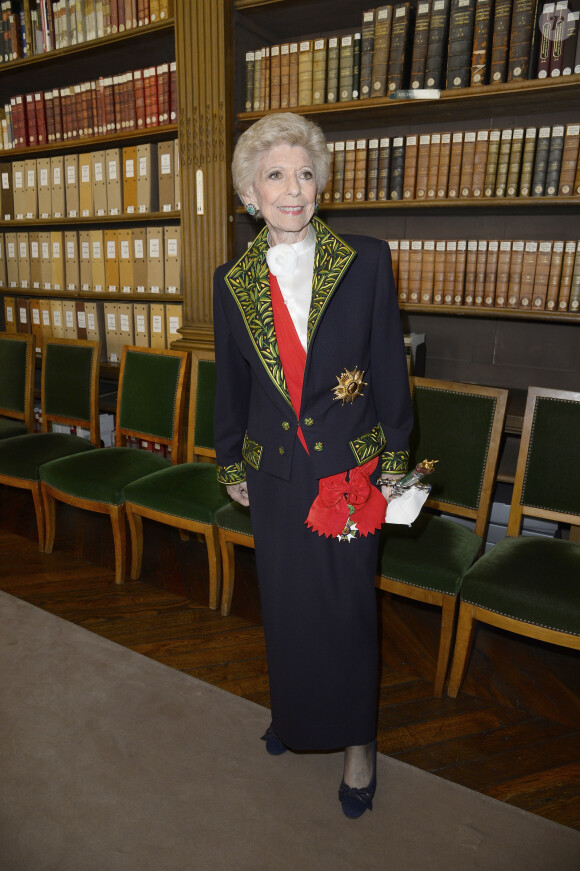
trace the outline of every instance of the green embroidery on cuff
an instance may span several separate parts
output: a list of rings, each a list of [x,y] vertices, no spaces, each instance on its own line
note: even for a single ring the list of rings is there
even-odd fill
[[[408,468],[409,452],[405,450],[396,452],[390,451],[383,453],[381,460],[381,474],[407,472]]]
[[[385,446],[386,441],[382,427],[379,422],[371,431],[349,442],[351,448],[353,452],[358,465],[362,465],[378,455],[382,452]]]
[[[256,470],[258,470],[260,465],[263,450],[262,446],[250,438],[249,438],[246,432],[243,445],[242,452],[243,459]]]
[[[240,483],[246,481],[246,472],[245,463],[242,461],[237,463],[225,466],[217,466],[217,476],[218,482],[227,485],[231,485]]]

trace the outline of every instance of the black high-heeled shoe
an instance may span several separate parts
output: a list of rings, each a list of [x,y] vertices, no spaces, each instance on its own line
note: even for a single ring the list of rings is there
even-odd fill
[[[278,737],[275,733],[271,723],[265,734],[260,738],[266,742],[266,749],[269,754],[276,756],[281,755],[289,749]]]
[[[372,802],[376,789],[376,738],[373,742],[373,771],[371,780],[367,787],[361,788],[357,788],[346,785],[343,779],[339,788],[338,796],[342,806],[343,813],[350,819],[357,819],[367,810],[372,811]]]

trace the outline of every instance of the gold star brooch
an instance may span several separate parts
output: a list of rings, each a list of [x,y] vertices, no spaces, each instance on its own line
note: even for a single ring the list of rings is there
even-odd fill
[[[345,370],[340,377],[337,375],[338,386],[332,389],[336,399],[342,399],[343,406],[347,402],[352,403],[356,397],[363,394],[361,389],[368,384],[362,380],[363,372],[361,372],[355,367],[353,371]]]

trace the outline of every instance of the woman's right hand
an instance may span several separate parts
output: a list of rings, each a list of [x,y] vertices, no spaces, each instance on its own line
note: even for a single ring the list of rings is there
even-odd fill
[[[247,488],[247,484],[245,481],[238,484],[230,485],[225,486],[231,499],[246,507],[249,507],[249,498]]]

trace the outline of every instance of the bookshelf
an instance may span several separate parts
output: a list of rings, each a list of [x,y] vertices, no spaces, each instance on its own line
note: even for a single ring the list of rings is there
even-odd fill
[[[576,351],[580,315],[573,311],[526,310],[464,305],[440,306],[400,303],[405,331],[426,333],[427,376],[507,387],[520,392],[532,384],[572,390],[577,386],[580,366]],[[387,136],[396,137],[458,131],[580,123],[580,73],[558,78],[530,79],[441,90],[435,99],[403,99],[386,96],[289,108],[318,121],[330,141]],[[322,204],[320,215],[339,233],[363,233],[392,241],[401,239],[546,240],[579,241],[577,214],[580,196],[567,196],[470,198]],[[360,32],[363,13],[382,4],[354,1],[348,4],[294,0],[234,0],[236,129],[240,132],[268,111],[246,111],[245,66],[247,54],[263,46]],[[256,232],[255,224],[236,207],[235,253],[241,253]]]

